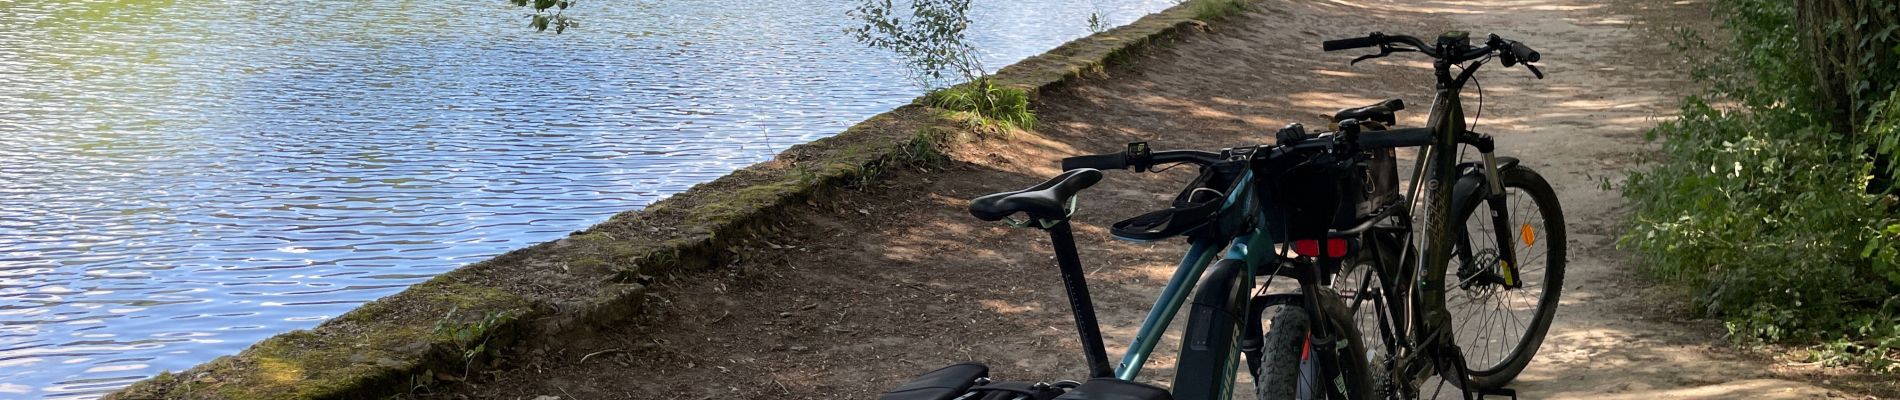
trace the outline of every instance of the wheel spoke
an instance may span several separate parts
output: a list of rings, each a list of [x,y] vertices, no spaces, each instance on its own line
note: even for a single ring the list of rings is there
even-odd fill
[[[1501,232],[1490,217],[1492,203],[1481,199],[1465,216],[1464,229],[1453,244],[1465,247],[1455,252],[1460,257],[1449,262],[1446,277],[1446,288],[1448,301],[1447,308],[1454,317],[1455,334],[1465,349],[1473,370],[1490,370],[1506,365],[1524,344],[1541,303],[1551,247],[1563,245],[1561,237],[1550,235],[1546,221],[1535,196],[1522,187],[1506,187],[1504,207],[1513,226],[1508,232]],[[1499,273],[1502,246],[1511,246],[1518,288],[1506,288],[1494,281],[1477,281],[1466,287],[1455,271],[1472,270]],[[1535,234],[1533,243],[1525,244],[1526,233]]]

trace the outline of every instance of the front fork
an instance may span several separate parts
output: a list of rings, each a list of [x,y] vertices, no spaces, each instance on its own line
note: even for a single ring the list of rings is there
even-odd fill
[[[1511,289],[1521,288],[1522,284],[1519,274],[1514,242],[1516,229],[1512,223],[1504,187],[1501,182],[1499,165],[1492,151],[1482,151],[1483,171],[1485,175],[1487,191],[1485,200],[1489,207],[1498,248],[1498,273],[1504,286]]]
[[[1481,198],[1491,208],[1491,218],[1498,246],[1498,283],[1513,289],[1522,285],[1517,265],[1513,241],[1511,216],[1508,211],[1506,192],[1502,182],[1500,164],[1495,156],[1492,138],[1467,131],[1457,139],[1462,144],[1471,145],[1480,151],[1482,162],[1478,172],[1482,174],[1484,188],[1466,193],[1467,199],[1474,197]],[[1457,358],[1453,367],[1457,368],[1460,376],[1464,375],[1461,350],[1445,339],[1449,332],[1443,324],[1448,322],[1445,315],[1429,315],[1441,313],[1445,310],[1425,310],[1422,321],[1413,327],[1430,326],[1439,328],[1428,330],[1414,330],[1417,342],[1427,346],[1427,351],[1445,351]],[[1448,368],[1444,365],[1421,364],[1410,362],[1416,359],[1401,354],[1407,349],[1399,348],[1388,357],[1388,371],[1395,371],[1393,377],[1416,377],[1415,386],[1430,376],[1425,368]],[[1464,241],[1466,245],[1453,255],[1462,269],[1475,266],[1470,235],[1465,231],[1451,239]],[[1440,162],[1451,161],[1446,159],[1433,159],[1433,148],[1428,147],[1421,150],[1415,182],[1429,176],[1428,171],[1434,168],[1429,160]],[[1405,298],[1411,303],[1407,310],[1429,302],[1421,297],[1426,291],[1413,289]],[[1408,244],[1400,265],[1411,265],[1413,254],[1419,250]],[[1422,285],[1434,284],[1434,277],[1420,276],[1418,282]],[[1421,265],[1417,272],[1426,273],[1432,270]],[[1457,185],[1446,182],[1451,187],[1441,190],[1457,190]],[[1402,398],[1411,393],[1391,393]],[[1415,185],[1411,192],[1416,195],[1419,187]],[[1467,399],[1474,393],[1466,392]]]

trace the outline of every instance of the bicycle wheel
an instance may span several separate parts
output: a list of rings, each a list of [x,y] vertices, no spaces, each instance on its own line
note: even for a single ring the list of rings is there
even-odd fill
[[[1280,307],[1270,320],[1263,344],[1262,363],[1255,382],[1257,398],[1261,400],[1303,400],[1340,399],[1342,390],[1346,400],[1374,399],[1365,359],[1365,348],[1356,329],[1352,328],[1350,317],[1332,294],[1325,294],[1319,298],[1332,304],[1322,306],[1322,312],[1329,320],[1329,327],[1344,340],[1344,346],[1335,346],[1335,359],[1341,361],[1341,376],[1333,382],[1325,383],[1312,381],[1320,376],[1316,357],[1311,357],[1310,351],[1322,349],[1312,347],[1309,332],[1310,322],[1305,309],[1294,305]]]
[[[1487,191],[1481,184],[1477,195],[1469,196],[1454,205],[1456,221],[1464,221],[1453,236],[1453,258],[1437,267],[1443,275],[1445,307],[1450,314],[1455,342],[1463,352],[1472,381],[1478,388],[1499,388],[1514,379],[1529,363],[1540,347],[1554,317],[1562,286],[1566,252],[1566,237],[1561,209],[1554,191],[1546,180],[1528,168],[1512,167],[1499,170],[1501,183],[1505,188],[1504,207],[1513,225],[1505,232],[1498,232],[1492,218],[1492,204],[1485,199]],[[1518,261],[1519,288],[1508,288],[1500,271],[1500,234],[1508,235]]]
[[[1371,369],[1370,375],[1377,377],[1384,374],[1384,356],[1395,352],[1397,345],[1393,331],[1393,319],[1402,317],[1393,316],[1391,300],[1385,294],[1393,290],[1388,285],[1385,274],[1400,266],[1399,254],[1403,239],[1390,233],[1370,232],[1362,237],[1364,245],[1358,256],[1347,260],[1331,282],[1331,289],[1340,296],[1341,301],[1359,332],[1368,351],[1365,357]]]

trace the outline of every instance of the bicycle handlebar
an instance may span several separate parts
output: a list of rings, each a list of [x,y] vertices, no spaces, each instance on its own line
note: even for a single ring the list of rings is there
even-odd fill
[[[1459,48],[1442,48],[1430,45],[1422,39],[1405,35],[1387,35],[1380,32],[1373,32],[1364,37],[1329,40],[1322,42],[1322,49],[1327,52],[1363,48],[1378,47],[1382,51],[1378,54],[1365,56],[1355,60],[1354,63],[1365,59],[1382,57],[1398,51],[1415,51],[1440,60],[1455,63],[1460,63],[1494,54],[1500,55],[1505,66],[1523,65],[1539,78],[1543,78],[1542,72],[1531,63],[1541,61],[1541,53],[1518,41],[1504,39],[1492,33],[1482,46],[1472,46],[1469,51],[1453,54],[1443,53]],[[1392,45],[1405,45],[1396,49]]]
[[[1192,163],[1203,167],[1230,160],[1225,155],[1230,151],[1214,152],[1191,150],[1155,151],[1147,156],[1136,159],[1126,152],[1074,156],[1062,159],[1061,166],[1064,171],[1082,168],[1091,168],[1101,170],[1133,169],[1144,172],[1151,171],[1152,166],[1176,163]],[[1396,129],[1363,132],[1353,137],[1349,148],[1368,150],[1391,148],[1424,146],[1433,143],[1434,133],[1428,128],[1402,128]],[[1339,136],[1330,135],[1308,138],[1290,143],[1259,147],[1252,154],[1258,157],[1302,151],[1335,149],[1346,141]]]
[[[1101,170],[1112,170],[1133,168],[1144,171],[1154,165],[1187,162],[1203,165],[1209,165],[1224,160],[1219,153],[1190,150],[1155,151],[1145,160],[1131,160],[1127,152],[1075,156],[1064,158],[1061,162],[1061,166],[1064,171],[1080,168],[1091,168]]]
[[[1521,42],[1509,40],[1504,40],[1508,45],[1510,53],[1512,53],[1516,61],[1525,63],[1534,62],[1538,62],[1541,58],[1541,54]]]
[[[1090,168],[1100,170],[1116,170],[1129,168],[1124,152],[1104,154],[1084,155],[1064,158],[1061,162],[1061,167],[1064,171],[1082,168]]]
[[[1434,140],[1434,132],[1429,128],[1399,128],[1386,130],[1361,132],[1357,140],[1357,145],[1364,149],[1380,149],[1406,147],[1414,147],[1430,145]]]
[[[1327,40],[1322,43],[1324,51],[1335,51],[1361,48],[1372,47],[1385,43],[1380,40],[1381,33],[1374,32],[1371,36],[1359,38],[1352,38],[1331,40]]]
[[[1364,37],[1329,40],[1322,42],[1323,50],[1328,52],[1400,44],[1409,45],[1411,49],[1424,53],[1429,56],[1438,57],[1438,53],[1422,40],[1415,37],[1404,35],[1387,35],[1380,32],[1373,32]]]

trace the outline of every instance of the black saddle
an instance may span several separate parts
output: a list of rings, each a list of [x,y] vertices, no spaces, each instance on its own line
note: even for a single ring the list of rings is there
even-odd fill
[[[1348,119],[1354,119],[1362,121],[1377,121],[1389,126],[1396,124],[1395,112],[1403,110],[1405,106],[1402,100],[1397,98],[1384,100],[1372,105],[1361,107],[1341,109],[1334,114],[1332,121],[1336,122]]]
[[[987,195],[971,200],[970,213],[977,218],[986,221],[996,221],[1020,212],[1034,219],[1051,220],[1065,219],[1067,215],[1066,205],[1075,194],[1099,182],[1103,176],[1100,171],[1088,168],[1081,168],[1068,171],[1040,184],[1021,190]]]

